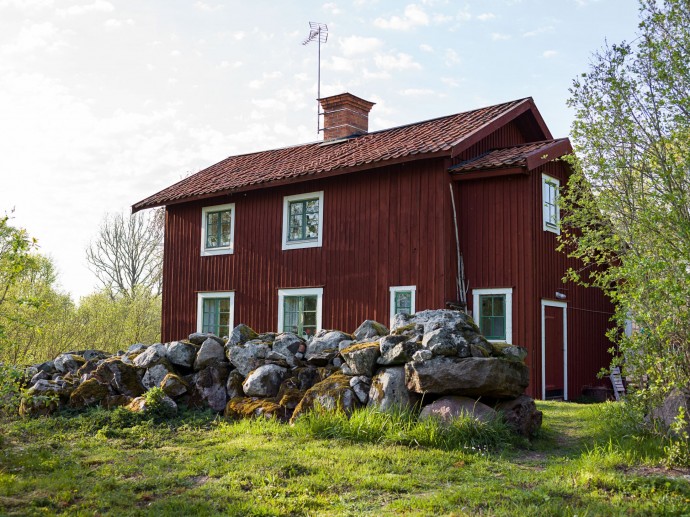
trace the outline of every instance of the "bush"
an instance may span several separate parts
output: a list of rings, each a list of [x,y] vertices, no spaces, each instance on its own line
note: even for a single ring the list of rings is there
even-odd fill
[[[13,366],[0,363],[0,417],[8,418],[18,415],[18,410],[21,400],[22,393],[21,384],[23,377],[23,372],[19,369]]]

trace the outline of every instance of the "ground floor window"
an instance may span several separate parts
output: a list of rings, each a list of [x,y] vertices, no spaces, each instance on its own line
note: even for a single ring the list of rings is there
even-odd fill
[[[322,309],[322,300],[323,288],[304,288],[302,289],[279,289],[278,323],[278,328],[279,332],[292,332],[306,339],[314,335],[317,331],[321,329]]]
[[[482,334],[490,341],[512,342],[512,288],[499,288],[497,289],[477,289],[473,290],[473,303],[474,319],[479,327]]]
[[[390,288],[390,313],[391,325],[396,314],[411,314],[415,313],[415,304],[416,286],[395,286]]]
[[[231,330],[234,326],[234,292],[204,292],[198,294],[198,306],[197,329],[200,332],[210,332],[220,337],[228,336]]]

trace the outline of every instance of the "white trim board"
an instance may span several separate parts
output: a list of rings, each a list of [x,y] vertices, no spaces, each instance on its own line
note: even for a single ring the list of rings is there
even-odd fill
[[[282,250],[322,247],[324,222],[323,217],[324,211],[323,207],[324,203],[324,191],[308,193],[288,196],[284,196],[283,201],[282,241]],[[291,201],[299,201],[317,198],[319,202],[319,220],[317,238],[313,240],[293,241],[288,241],[289,221],[289,205]]]
[[[316,323],[317,327],[316,332],[320,331],[322,328],[322,310],[323,288],[299,288],[295,289],[278,289],[278,311],[277,332],[279,333],[283,332],[284,318],[284,298],[287,296],[317,296],[317,319]]]
[[[229,298],[230,302],[229,327],[230,333],[234,327],[234,313],[235,303],[234,305],[235,291],[229,291],[221,292],[215,291],[217,292],[197,292],[197,332],[202,332],[203,320],[203,299]]]
[[[390,310],[389,308],[390,318],[390,322],[391,328],[395,317],[395,293],[407,291],[411,291],[411,314],[414,314],[416,311],[416,287],[414,284],[409,286],[391,286],[389,289],[390,294],[389,298]]]
[[[235,223],[236,213],[235,211],[235,203],[231,203],[227,204],[202,207],[201,215],[202,213],[201,242],[201,256],[210,256],[228,254],[234,254]],[[228,246],[212,248],[206,248],[206,240],[207,224],[206,217],[208,212],[228,211],[227,210],[231,211],[230,245]]]
[[[513,307],[512,302],[512,288],[480,288],[472,290],[473,300],[473,308],[472,312],[475,323],[480,327],[480,308],[479,297],[482,295],[505,295],[506,300],[505,313],[506,311],[505,329],[506,335],[505,342],[512,344],[513,333],[512,322],[512,311]],[[502,342],[505,340],[488,340],[491,342]]]
[[[545,330],[545,306],[563,308],[563,373],[564,371],[563,380],[564,384],[563,389],[563,399],[568,401],[568,342],[567,337],[568,333],[567,322],[567,302],[561,302],[541,299],[541,371],[542,399],[546,400],[546,362],[545,351],[546,347]]]

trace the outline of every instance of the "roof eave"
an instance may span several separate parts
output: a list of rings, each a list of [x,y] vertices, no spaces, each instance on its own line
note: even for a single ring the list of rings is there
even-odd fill
[[[530,171],[544,164],[559,158],[567,154],[571,154],[573,150],[570,142],[568,138],[563,138],[557,140],[550,144],[529,153],[525,156],[527,170]]]

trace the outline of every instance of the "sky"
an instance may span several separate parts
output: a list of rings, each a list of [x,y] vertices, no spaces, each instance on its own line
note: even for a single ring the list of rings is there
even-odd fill
[[[0,0],[0,215],[11,212],[13,225],[24,228],[38,240],[40,252],[53,258],[59,273],[59,285],[77,301],[99,286],[84,257],[106,213],[128,212],[134,203],[195,172],[231,155],[317,141],[317,44],[301,45],[309,33],[309,21],[328,24],[328,40],[321,48],[321,95],[328,96],[346,91],[376,103],[369,117],[372,131],[532,96],[554,137],[568,136],[573,114],[566,104],[572,80],[587,70],[593,53],[605,44],[634,39],[639,20],[636,0],[333,0],[329,1],[293,0],[216,1],[211,0]]]

